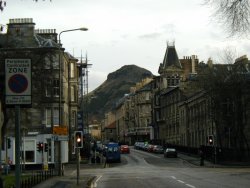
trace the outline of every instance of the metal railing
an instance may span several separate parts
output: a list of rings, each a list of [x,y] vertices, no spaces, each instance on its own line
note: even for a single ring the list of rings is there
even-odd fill
[[[23,188],[31,188],[40,183],[47,180],[48,179],[54,177],[55,175],[54,169],[50,169],[46,171],[42,170],[44,171],[36,171],[36,172],[31,174],[27,177],[22,180],[21,181],[20,187]],[[15,186],[16,185],[11,186],[14,188]]]

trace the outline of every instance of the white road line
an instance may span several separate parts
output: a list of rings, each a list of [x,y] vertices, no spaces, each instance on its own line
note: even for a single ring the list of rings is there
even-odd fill
[[[184,184],[185,182],[181,180],[176,180],[179,182]]]
[[[102,175],[100,175],[95,182],[97,183],[102,177]]]
[[[197,188],[195,186],[188,184],[184,184],[187,186],[193,188]]]
[[[98,181],[102,178],[102,175],[100,175],[91,186],[91,188],[96,188],[97,186]]]
[[[176,180],[180,183],[184,184],[189,187],[192,188],[197,188],[195,186],[188,184],[181,180],[176,179],[176,177],[174,176],[169,176],[172,178]]]

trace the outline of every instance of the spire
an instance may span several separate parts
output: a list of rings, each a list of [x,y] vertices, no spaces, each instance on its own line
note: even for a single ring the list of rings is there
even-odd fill
[[[167,47],[163,62],[163,67],[161,68],[166,69],[168,67],[173,66],[178,68],[182,68],[182,67],[179,60],[175,47],[175,42],[174,42],[171,44],[170,45],[168,41],[167,43]]]

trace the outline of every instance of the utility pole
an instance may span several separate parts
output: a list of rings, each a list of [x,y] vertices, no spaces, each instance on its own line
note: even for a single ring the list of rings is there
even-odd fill
[[[58,107],[59,105],[59,127],[61,127],[62,126],[64,122],[63,119],[64,111],[64,107],[62,103],[63,91],[63,61],[64,63],[62,56],[60,55],[64,53],[62,47],[61,40],[61,36],[63,33],[75,31],[88,31],[88,28],[82,27],[80,28],[74,29],[64,30],[59,33],[59,44],[58,48],[59,62],[58,61],[59,65],[59,102]],[[61,141],[59,141],[57,142],[58,154],[58,175],[61,176],[64,174],[63,170],[62,158],[61,154],[62,150]],[[62,57],[62,62],[61,60]]]

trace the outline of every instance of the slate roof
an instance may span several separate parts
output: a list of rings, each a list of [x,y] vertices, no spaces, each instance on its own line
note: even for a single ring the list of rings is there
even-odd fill
[[[158,73],[160,73],[164,70],[168,69],[170,67],[182,68],[181,64],[179,60],[178,55],[177,53],[174,45],[168,45],[164,56],[163,63],[161,63],[159,68]]]
[[[182,68],[181,64],[178,57],[176,50],[174,45],[172,46],[167,46],[166,52],[164,57],[163,64],[163,69],[168,68],[166,67],[174,66],[180,68]]]

